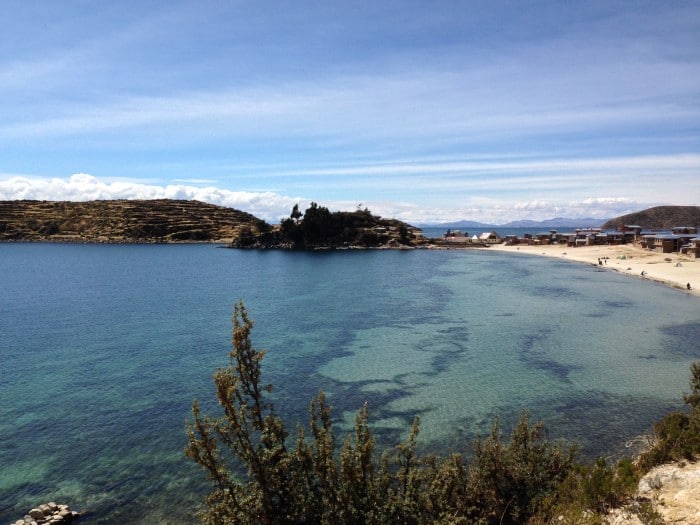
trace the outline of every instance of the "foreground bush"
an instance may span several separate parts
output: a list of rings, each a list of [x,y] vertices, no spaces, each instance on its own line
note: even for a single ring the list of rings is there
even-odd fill
[[[599,516],[630,498],[640,475],[628,459],[611,468],[603,459],[590,466],[575,464],[574,449],[548,441],[542,423],[531,424],[527,415],[523,415],[506,440],[496,420],[489,436],[475,440],[472,462],[468,464],[461,455],[420,457],[415,446],[420,424],[417,417],[405,441],[379,457],[375,450],[375,439],[369,427],[367,406],[362,407],[356,415],[354,432],[337,449],[331,422],[331,410],[322,391],[311,401],[308,428],[299,427],[292,439],[269,399],[273,387],[262,382],[261,364],[265,352],[254,349],[249,338],[253,325],[242,302],[234,309],[232,346],[227,367],[218,369],[214,375],[217,397],[224,415],[214,418],[201,414],[197,401],[193,405],[193,419],[187,425],[188,444],[185,453],[205,469],[213,485],[201,517],[207,523],[279,524],[298,523],[321,524],[498,524],[549,523],[555,516],[571,517],[570,523],[599,523]],[[700,400],[700,363],[694,369],[693,389],[689,397],[694,415],[671,425],[684,444],[697,423]]]
[[[700,453],[700,362],[696,362],[691,367],[690,385],[691,389],[689,394],[684,395],[684,401],[690,409],[689,413],[677,411],[669,413],[653,426],[652,446],[640,458],[640,465],[644,470],[648,470],[657,465],[671,461],[686,460],[694,460]]]

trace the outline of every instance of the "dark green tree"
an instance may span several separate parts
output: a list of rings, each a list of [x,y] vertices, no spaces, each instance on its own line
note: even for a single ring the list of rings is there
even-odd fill
[[[289,217],[295,221],[295,223],[298,223],[301,218],[302,218],[303,214],[299,209],[299,205],[295,204]]]

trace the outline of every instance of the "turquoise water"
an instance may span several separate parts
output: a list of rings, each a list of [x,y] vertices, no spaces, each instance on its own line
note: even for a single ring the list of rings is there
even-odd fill
[[[364,251],[317,253],[224,250],[209,246],[125,246],[2,244],[0,250],[0,524],[18,518],[32,506],[53,499],[87,511],[86,523],[188,523],[207,488],[202,471],[183,457],[184,425],[195,397],[213,412],[212,372],[227,361],[232,305],[242,297],[256,323],[253,335],[255,345],[269,350],[263,366],[268,381],[274,382],[278,409],[291,422],[306,419],[309,399],[321,388],[329,394],[339,430],[348,428],[356,409],[368,401],[373,427],[385,446],[402,438],[416,413],[422,416],[421,444],[428,450],[467,449],[476,431],[487,432],[494,415],[508,422],[526,408],[546,422],[552,436],[578,440],[587,455],[620,453],[625,442],[644,432],[662,412],[676,406],[687,387],[689,363],[700,358],[700,302],[687,294],[590,266],[536,257],[480,251]]]

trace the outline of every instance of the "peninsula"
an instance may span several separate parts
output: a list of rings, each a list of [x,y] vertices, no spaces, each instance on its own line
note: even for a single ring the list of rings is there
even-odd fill
[[[0,242],[152,243],[217,243],[237,248],[319,249],[416,247],[427,243],[420,230],[399,220],[382,218],[373,214],[367,209],[350,212],[331,212],[326,208],[313,203],[303,213],[295,205],[289,218],[282,220],[280,225],[272,225],[248,213],[227,207],[189,200],[158,199],[154,200],[101,200],[82,202],[21,200],[17,201],[0,201]]]
[[[199,242],[228,243],[243,230],[257,232],[264,231],[271,226],[250,214],[228,207],[218,206],[197,201],[161,199],[157,200],[100,200],[84,202],[46,201],[21,200],[17,201],[0,201],[0,241],[111,243],[186,243]]]

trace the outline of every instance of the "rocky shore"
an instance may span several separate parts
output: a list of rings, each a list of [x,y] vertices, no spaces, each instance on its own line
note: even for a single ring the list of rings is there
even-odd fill
[[[79,513],[70,509],[68,505],[58,504],[50,502],[33,508],[21,519],[16,520],[12,525],[61,525],[70,523],[77,519],[80,515]]]
[[[637,501],[650,501],[665,523],[672,523],[678,525],[700,525],[700,462],[691,463],[681,462],[672,464],[662,465],[653,469],[642,478],[639,484],[637,495]],[[608,517],[606,523],[610,525],[642,525],[650,521],[642,521],[634,511],[633,506],[614,510]]]

